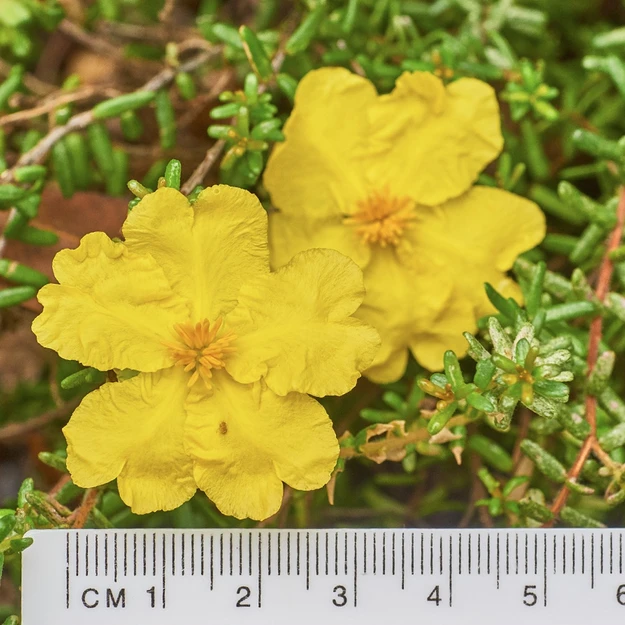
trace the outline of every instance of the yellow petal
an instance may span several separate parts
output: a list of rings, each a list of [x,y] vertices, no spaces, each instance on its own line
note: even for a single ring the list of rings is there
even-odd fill
[[[171,365],[168,352],[163,344],[163,340],[171,340],[171,328],[175,322],[186,319],[188,308],[185,302],[174,294],[164,274],[151,256],[134,254],[122,243],[113,242],[104,233],[96,232],[84,236],[77,250],[61,250],[54,259],[53,270],[61,285],[49,284],[40,290],[38,298],[44,310],[33,322],[33,330],[41,344],[56,351],[64,358],[103,370],[127,368],[149,372]]]
[[[411,343],[411,350],[417,362],[430,371],[442,370],[444,352],[451,349],[460,357],[464,356],[468,349],[468,344],[463,335],[466,331],[472,332],[476,331],[476,316],[473,306],[460,295],[457,294],[451,297],[444,311],[425,329],[416,336]]]
[[[445,267],[435,260],[415,251],[412,257],[405,256],[410,244],[407,240],[404,248],[395,248],[376,249],[371,261],[365,272],[366,297],[356,316],[378,329],[382,340],[382,346],[371,366],[364,375],[376,383],[387,383],[395,381],[403,375],[408,360],[408,348],[415,338],[431,326],[448,304],[451,295],[452,281]]]
[[[229,311],[236,303],[236,297],[241,283],[269,271],[269,255],[267,243],[267,216],[256,196],[244,190],[224,185],[217,185],[203,190],[192,207],[180,192],[169,188],[162,188],[144,198],[131,212],[123,228],[126,243],[130,249],[150,253],[161,266],[177,292],[192,303],[192,320],[207,318],[213,320]]]
[[[98,486],[117,478],[121,498],[137,514],[174,509],[192,497],[196,490],[191,459],[184,453],[183,432],[185,418],[186,376],[176,367],[153,374],[140,374],[132,379],[117,383],[108,383],[86,396],[63,431],[68,441],[68,468],[74,482],[84,488]]]
[[[355,261],[362,268],[366,267],[370,258],[370,248],[356,232],[353,228],[346,226],[340,217],[330,217],[324,220],[312,220],[305,215],[298,216],[279,212],[274,212],[269,214],[269,238],[271,254],[271,263],[274,268],[282,267],[290,261],[297,253],[313,248],[327,248],[336,250]]]
[[[318,218],[351,213],[358,200],[362,199],[365,174],[363,160],[370,131],[367,119],[367,108],[378,97],[371,82],[342,68],[324,68],[309,72],[300,82],[296,93],[294,110],[284,128],[286,142],[277,144],[270,157],[264,175],[264,184],[271,196],[274,206],[290,214],[307,215]]]
[[[238,306],[227,318],[228,325],[236,334],[236,352],[227,359],[226,368],[238,382],[249,383],[264,378],[268,386],[281,396],[294,391],[320,396],[344,394],[354,386],[360,374],[372,361],[379,344],[378,334],[371,327],[351,316],[361,303],[364,295],[362,272],[354,262],[336,251],[313,249],[296,255],[290,263],[275,273],[246,284],[241,289]]]
[[[295,393],[282,397],[275,394],[262,382],[246,385],[236,383],[225,371],[217,371],[213,379],[214,391],[212,396],[195,395],[196,402],[188,402],[185,440],[188,453],[194,458],[194,473],[197,484],[223,513],[240,519],[248,517],[257,520],[262,520],[277,512],[282,502],[283,481],[300,491],[318,489],[328,482],[338,457],[339,448],[330,420],[322,406],[307,395]]]
[[[449,201],[432,211],[430,216],[419,224],[419,245],[426,254],[440,258],[444,257],[454,276],[460,298],[474,306],[476,317],[493,311],[485,295],[484,283],[488,282],[497,288],[511,288],[505,274],[519,254],[534,247],[543,239],[545,232],[545,217],[537,205],[527,199],[499,189],[476,186],[460,197]]]
[[[373,160],[369,171],[370,179],[377,181],[378,187],[387,186],[396,195],[407,195],[422,204],[433,205],[457,196],[466,191],[482,169],[499,154],[503,146],[499,110],[494,90],[487,83],[471,78],[462,78],[445,87],[440,79],[427,72],[406,73],[400,76],[392,93],[380,97],[369,113],[373,130],[371,136]]]

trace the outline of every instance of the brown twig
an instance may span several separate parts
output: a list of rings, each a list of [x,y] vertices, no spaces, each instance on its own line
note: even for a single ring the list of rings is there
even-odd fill
[[[64,92],[57,96],[51,98],[47,101],[40,105],[31,109],[23,110],[0,117],[0,126],[6,126],[28,120],[32,118],[44,115],[63,105],[90,99],[99,96],[103,95],[108,98],[116,97],[121,94],[118,90],[111,88],[102,88],[89,86],[70,93]]]
[[[70,516],[72,528],[77,529],[83,528],[92,510],[98,501],[99,493],[98,489],[87,489],[83,497],[83,499],[80,505]]]
[[[13,439],[20,438],[44,427],[50,423],[65,417],[77,407],[81,400],[72,400],[42,415],[24,422],[18,423],[12,423],[0,428],[0,442],[5,442]]]
[[[617,222],[609,238],[605,253],[600,266],[595,291],[595,295],[600,302],[604,301],[608,293],[614,268],[614,264],[610,257],[611,252],[619,247],[623,234],[625,223],[625,187],[619,190],[620,195],[617,210]],[[585,416],[590,428],[590,432],[579,451],[576,459],[567,475],[567,482],[577,480],[588,457],[593,451],[599,458],[607,455],[600,447],[597,438],[597,398],[592,392],[587,392],[585,402]],[[596,365],[599,353],[599,345],[602,337],[603,319],[600,313],[590,323],[587,363],[587,376],[591,375]],[[566,504],[570,491],[566,482],[558,493],[552,505],[551,510],[555,519]],[[549,527],[553,525],[553,521],[545,525]]]
[[[89,110],[75,115],[64,125],[53,128],[30,150],[20,157],[13,167],[0,174],[0,183],[13,181],[17,168],[42,162],[54,145],[64,137],[71,132],[85,128],[94,122],[93,112]],[[206,62],[219,50],[215,47],[211,50],[202,49],[198,54],[174,68],[166,67],[136,91],[156,91],[170,84],[178,72],[191,72]],[[0,256],[1,258],[6,244],[4,233],[0,237]],[[16,209],[12,208],[6,223],[10,223],[15,216]]]
[[[210,170],[221,154],[226,144],[224,139],[219,139],[207,152],[205,157],[182,186],[180,191],[185,195],[191,193],[196,186],[201,185]],[[274,73],[278,73],[286,57],[285,47],[288,36],[285,35],[291,31],[291,25],[285,31],[282,42],[271,63]],[[261,84],[258,89],[258,93],[262,93],[267,89],[267,84]],[[291,17],[286,22],[291,23]]]

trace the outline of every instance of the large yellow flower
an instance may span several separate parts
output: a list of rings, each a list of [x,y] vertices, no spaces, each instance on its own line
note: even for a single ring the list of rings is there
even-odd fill
[[[225,515],[263,519],[279,510],[284,482],[301,491],[319,488],[328,481],[338,455],[338,445],[330,420],[320,404],[307,395],[343,394],[353,387],[360,374],[372,361],[380,339],[371,327],[352,316],[364,297],[362,272],[354,262],[333,250],[311,250],[298,255],[278,272],[270,273],[266,214],[257,199],[247,191],[217,185],[202,192],[193,206],[177,190],[162,188],[144,198],[130,214],[123,228],[125,242],[115,242],[99,231],[85,236],[77,249],[58,252],[53,267],[59,285],[46,285],[38,296],[45,309],[32,325],[40,342],[65,357],[102,370],[131,369],[142,372],[129,380],[106,384],[85,397],[64,430],[68,443],[68,467],[74,481],[81,487],[93,487],[117,479],[121,497],[136,513],[173,509],[189,499],[200,487]]]
[[[474,329],[476,318],[492,310],[484,293],[483,282],[489,282],[509,296],[518,296],[518,287],[504,275],[518,254],[536,245],[545,234],[544,215],[531,201],[499,189],[471,186],[483,167],[497,156],[502,148],[498,103],[491,87],[479,80],[463,78],[445,86],[440,79],[426,72],[403,73],[391,94],[378,96],[371,82],[342,68],[325,68],[308,73],[298,86],[293,113],[283,129],[287,140],[274,148],[263,180],[278,211],[270,215],[270,237],[273,265],[280,267],[296,253],[314,247],[331,247],[353,258],[365,271],[366,298],[357,315],[375,326],[382,335],[382,348],[366,375],[376,382],[390,382],[402,376],[410,348],[418,361],[432,371],[441,367],[444,350],[465,351],[462,331]]]

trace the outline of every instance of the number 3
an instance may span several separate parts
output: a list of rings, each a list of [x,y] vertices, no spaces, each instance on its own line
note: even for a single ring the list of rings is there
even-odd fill
[[[343,585],[338,585],[334,587],[333,592],[337,595],[332,601],[333,604],[338,607],[342,607],[345,606],[347,602],[346,589]]]

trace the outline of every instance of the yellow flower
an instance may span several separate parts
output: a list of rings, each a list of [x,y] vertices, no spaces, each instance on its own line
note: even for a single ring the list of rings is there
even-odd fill
[[[518,287],[505,274],[518,254],[540,243],[545,231],[544,215],[533,202],[499,189],[471,186],[483,167],[496,157],[503,147],[497,100],[491,87],[477,79],[463,78],[445,86],[440,79],[426,72],[403,73],[391,94],[378,96],[371,82],[342,68],[326,68],[309,72],[298,86],[293,113],[283,129],[287,140],[275,148],[267,165],[264,182],[278,211],[270,214],[270,238],[273,266],[282,267],[296,252],[315,247],[331,247],[353,258],[364,270],[367,295],[357,315],[381,332],[382,346],[367,376],[377,382],[391,382],[404,374],[409,348],[419,363],[432,370],[441,369],[444,350],[466,351],[462,331],[475,329],[476,318],[492,311],[482,285],[488,281],[507,296],[520,297]]]
[[[343,394],[353,387],[360,374],[372,361],[380,339],[371,327],[352,316],[364,297],[362,273],[354,262],[333,250],[311,250],[298,255],[278,272],[270,273],[266,213],[253,195],[240,189],[217,185],[202,192],[192,207],[179,191],[164,187],[145,197],[129,215],[123,228],[124,242],[115,242],[99,231],[85,236],[77,249],[58,252],[53,266],[58,285],[46,285],[38,294],[44,310],[32,325],[39,341],[62,356],[102,370],[131,369],[141,372],[127,381],[106,384],[85,397],[64,430],[68,443],[68,468],[76,484],[90,488],[117,479],[121,497],[137,513],[172,509],[187,501],[200,487],[224,514],[262,520],[279,510],[284,482],[301,491],[319,488],[328,481],[339,453],[330,418],[319,403],[307,395]]]

